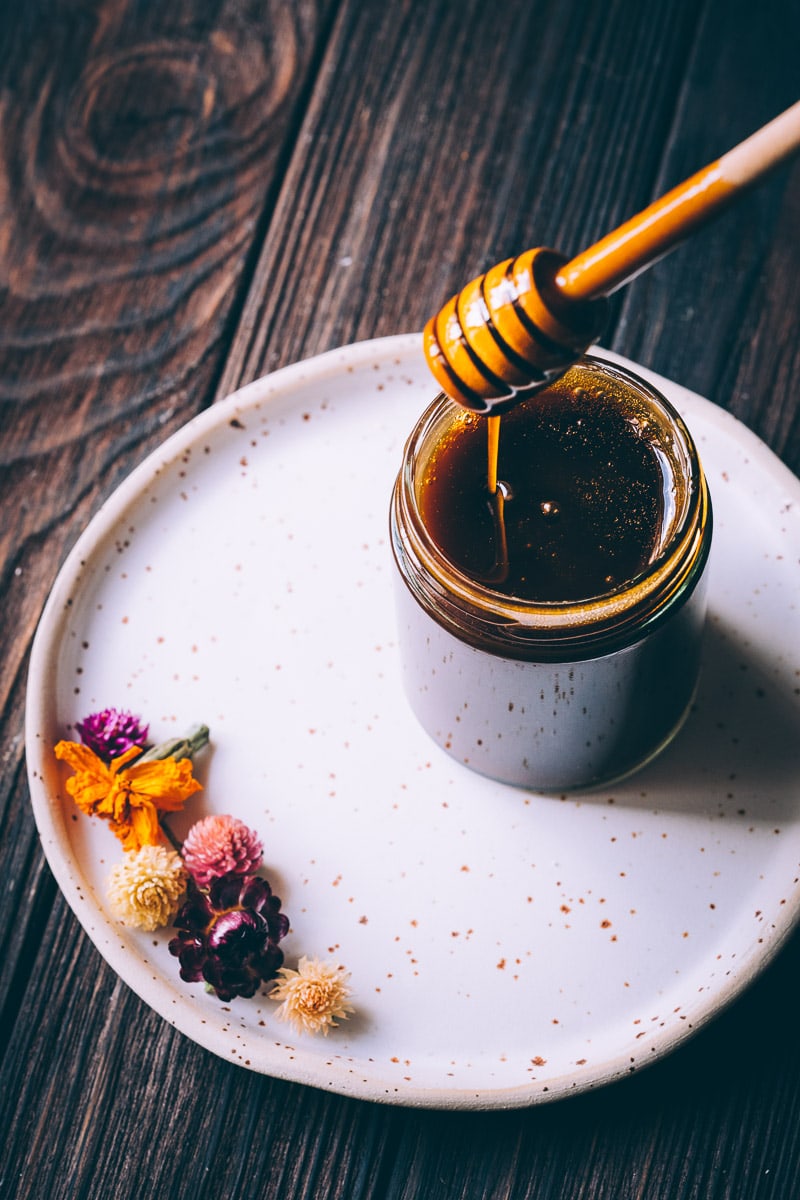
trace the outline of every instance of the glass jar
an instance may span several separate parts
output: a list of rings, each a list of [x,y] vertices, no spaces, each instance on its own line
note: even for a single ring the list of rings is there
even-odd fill
[[[592,594],[573,596],[575,584],[564,584],[565,599],[558,598],[558,559],[555,554],[555,595],[543,600],[511,593],[454,561],[433,535],[426,512],[426,490],[438,473],[442,448],[484,421],[440,395],[422,416],[407,441],[392,498],[390,517],[404,685],[412,708],[425,731],[457,761],[496,780],[536,790],[561,791],[593,788],[625,776],[654,757],[675,735],[688,713],[696,687],[706,603],[706,569],[712,533],[711,501],[694,442],[681,417],[661,394],[634,374],[596,357],[586,357],[546,390],[523,402],[514,420],[540,420],[552,408],[577,404],[576,412],[597,410],[623,422],[633,438],[644,442],[655,463],[648,503],[659,513],[646,561],[625,579],[608,575]],[[500,427],[500,479],[503,475],[503,431]],[[606,534],[613,534],[615,519],[608,517]]]

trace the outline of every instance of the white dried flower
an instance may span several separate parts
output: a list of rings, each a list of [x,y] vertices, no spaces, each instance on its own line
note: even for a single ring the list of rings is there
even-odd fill
[[[282,1001],[276,1014],[280,1019],[288,1021],[299,1033],[323,1033],[326,1037],[330,1028],[336,1026],[336,1018],[345,1019],[355,1010],[348,1001],[351,993],[348,984],[350,976],[343,967],[332,962],[301,957],[296,971],[289,968],[283,968],[277,973],[281,977],[273,990],[269,993],[271,998]]]
[[[144,845],[138,851],[127,853],[122,861],[114,866],[107,880],[107,895],[113,913],[124,924],[147,931],[152,931],[170,923],[177,911],[186,886],[187,875],[180,856],[176,852],[159,845]]]

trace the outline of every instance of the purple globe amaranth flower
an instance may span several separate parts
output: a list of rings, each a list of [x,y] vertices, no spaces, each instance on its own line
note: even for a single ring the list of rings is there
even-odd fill
[[[108,708],[90,715],[75,725],[83,743],[101,758],[108,761],[121,755],[132,746],[144,747],[147,740],[149,726],[143,724],[140,718],[127,711],[121,711],[114,708]]]
[[[283,964],[284,954],[277,944],[289,930],[289,918],[280,911],[282,901],[273,894],[267,881],[257,876],[227,876],[213,881],[208,891],[202,891],[190,880],[187,900],[177,914],[174,924],[179,933],[169,942],[169,952],[180,960],[180,977],[188,982],[206,981],[222,1001],[229,1001],[236,996],[252,997],[262,982],[272,978]]]

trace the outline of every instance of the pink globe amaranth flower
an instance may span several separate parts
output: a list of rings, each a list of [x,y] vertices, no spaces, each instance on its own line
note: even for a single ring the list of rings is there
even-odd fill
[[[179,960],[181,978],[188,982],[205,981],[223,1002],[228,1002],[236,996],[252,997],[262,982],[272,979],[283,963],[284,955],[277,943],[288,933],[289,919],[280,911],[281,901],[272,892],[266,880],[256,876],[239,877],[234,875],[214,880],[208,892],[202,892],[190,881],[187,901],[178,912],[174,924],[179,933],[169,942],[169,952]]]
[[[143,724],[141,718],[127,711],[108,708],[86,716],[83,721],[76,724],[76,729],[83,743],[101,758],[107,761],[118,757],[133,746],[144,747],[147,741],[149,726]]]
[[[263,846],[256,833],[241,821],[231,815],[211,815],[195,823],[190,830],[183,844],[182,853],[186,867],[200,888],[206,888],[216,879],[231,875],[240,876],[251,874],[261,865],[263,857]]]

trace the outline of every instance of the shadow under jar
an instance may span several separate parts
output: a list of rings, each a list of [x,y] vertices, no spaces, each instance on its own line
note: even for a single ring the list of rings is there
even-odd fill
[[[712,528],[710,497],[695,446],[682,419],[664,397],[639,377],[599,358],[586,357],[549,388],[526,399],[500,419],[497,491],[488,482],[486,421],[441,396],[423,414],[407,441],[390,508],[403,679],[411,707],[425,730],[457,761],[496,780],[536,790],[555,791],[592,789],[642,767],[671,741],[686,717],[696,688],[705,611],[705,580]]]

